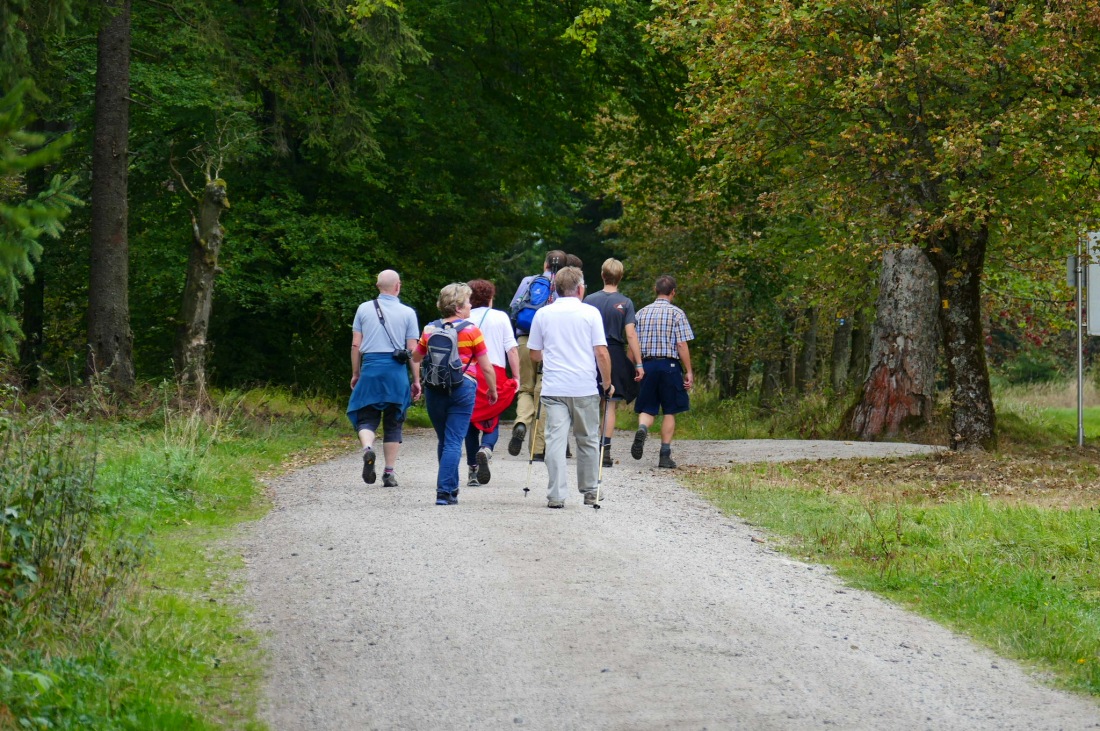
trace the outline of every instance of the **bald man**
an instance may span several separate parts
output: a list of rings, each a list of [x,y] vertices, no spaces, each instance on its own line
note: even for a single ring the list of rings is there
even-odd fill
[[[402,428],[409,405],[421,395],[419,371],[414,367],[409,356],[420,334],[415,311],[399,301],[401,279],[395,270],[383,270],[377,277],[378,298],[360,304],[355,315],[351,348],[352,391],[347,410],[348,417],[357,432],[362,448],[364,482],[373,485],[377,478],[374,444],[380,424],[383,431],[383,451],[385,464],[382,483],[386,487],[398,487],[395,468],[402,436]]]

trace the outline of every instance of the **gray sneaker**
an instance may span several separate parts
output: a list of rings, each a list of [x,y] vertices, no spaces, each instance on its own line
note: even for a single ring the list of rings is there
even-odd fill
[[[476,454],[476,476],[479,483],[483,485],[488,484],[491,478],[490,465],[493,454],[491,450],[487,447],[481,447]]]
[[[547,508],[558,509],[564,508],[564,501],[560,500],[548,500]]]
[[[393,471],[383,472],[382,483],[383,487],[398,487],[398,483],[396,479],[395,473]]]
[[[595,505],[597,502],[597,493],[594,491],[589,491],[584,493],[584,505],[587,506]],[[602,500],[602,495],[600,497]]]
[[[478,468],[475,466],[470,466],[468,470],[468,478],[467,487],[475,487],[480,486],[480,482],[478,476]]]

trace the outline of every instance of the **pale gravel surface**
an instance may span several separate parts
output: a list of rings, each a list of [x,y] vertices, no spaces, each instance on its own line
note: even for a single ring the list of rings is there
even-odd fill
[[[506,428],[488,486],[462,489],[459,506],[434,506],[435,434],[409,429],[399,465],[400,488],[363,485],[358,453],[296,472],[272,484],[275,507],[265,518],[247,527],[239,543],[246,559],[246,597],[270,655],[262,713],[272,729],[891,729],[1100,729],[1100,704],[1048,688],[1017,665],[867,593],[847,588],[826,570],[777,553],[759,530],[722,515],[657,468],[653,441],[641,463],[628,457],[630,433],[616,435],[616,466],[603,471],[604,509],[585,508],[572,496],[563,511],[546,509],[544,465],[534,464],[530,497],[522,495],[528,460],[506,456]],[[751,461],[909,454],[926,449],[915,445],[776,441],[677,442],[674,456],[682,466]]]

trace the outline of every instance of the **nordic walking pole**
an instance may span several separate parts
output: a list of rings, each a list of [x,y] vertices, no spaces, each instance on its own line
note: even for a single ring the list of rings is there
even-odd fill
[[[603,433],[607,418],[611,400],[611,393],[609,392],[605,401],[605,405],[599,427],[599,438],[600,442],[598,474],[596,496],[596,501],[592,507],[597,510],[601,507],[599,504],[601,497],[602,474],[604,461],[603,459],[604,451],[606,447]],[[613,386],[609,391],[613,391]]]
[[[523,490],[526,498],[529,491],[529,486],[534,457],[534,445],[538,432],[538,428],[541,411],[541,390],[537,405],[533,427],[534,431],[531,434],[528,469]]]

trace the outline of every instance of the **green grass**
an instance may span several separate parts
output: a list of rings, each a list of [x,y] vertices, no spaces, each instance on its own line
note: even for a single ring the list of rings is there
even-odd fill
[[[773,532],[783,547],[795,555],[834,566],[842,577],[857,587],[873,590],[980,640],[1003,655],[1029,663],[1054,674],[1066,687],[1100,695],[1100,510],[1094,505],[1057,509],[1008,502],[976,493],[950,478],[939,488],[881,476],[840,490],[847,481],[839,462],[787,465],[747,465],[689,478],[691,485],[726,512],[736,514]]]
[[[240,558],[218,547],[240,521],[260,516],[266,506],[257,476],[274,470],[291,458],[297,464],[340,437],[347,441],[346,420],[336,407],[267,389],[219,396],[215,407],[200,414],[164,400],[148,413],[129,414],[121,424],[94,423],[84,427],[96,433],[100,447],[95,489],[105,517],[91,550],[93,561],[106,565],[118,541],[143,544],[145,559],[102,615],[74,624],[45,610],[5,625],[0,636],[0,728],[115,729],[262,729],[255,717],[261,656],[234,600],[237,593],[234,571],[241,568]]]

